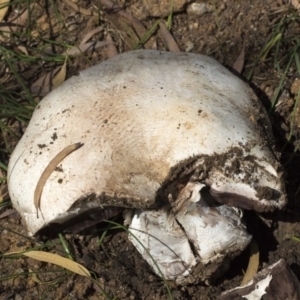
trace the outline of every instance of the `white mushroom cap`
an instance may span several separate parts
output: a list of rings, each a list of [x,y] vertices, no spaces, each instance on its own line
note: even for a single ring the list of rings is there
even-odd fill
[[[26,131],[11,157],[8,170],[10,196],[14,206],[22,215],[28,228],[29,234],[33,234],[46,224],[67,215],[70,208],[79,199],[84,199],[89,195],[97,195],[93,199],[99,197],[98,201],[89,201],[87,205],[111,205],[142,208],[150,207],[155,201],[157,193],[169,176],[171,169],[194,157],[205,158],[230,154],[232,149],[242,150],[236,156],[241,166],[237,173],[227,174],[222,168],[234,161],[233,156],[222,166],[213,165],[210,169],[209,177],[202,180],[213,187],[215,191],[241,193],[254,201],[259,200],[266,201],[265,208],[283,207],[285,200],[281,176],[278,172],[278,164],[268,143],[264,126],[258,126],[255,118],[267,125],[266,117],[257,100],[247,85],[214,60],[206,56],[187,53],[173,53],[143,50],[125,53],[83,71],[77,76],[72,77],[45,97],[37,106]],[[34,204],[34,192],[40,176],[49,163],[61,150],[74,143],[83,143],[83,146],[66,157],[48,179],[43,189],[40,201],[40,207],[43,217],[37,218],[36,208]],[[275,199],[262,200],[257,196],[255,188],[260,185],[267,186],[278,191],[280,196]],[[250,156],[253,160],[244,163],[244,158]],[[255,169],[250,167],[255,161]],[[254,180],[247,180],[250,175]]]
[[[123,54],[90,68],[71,78],[48,95],[38,105],[24,135],[11,156],[8,171],[8,186],[13,205],[19,211],[27,226],[29,234],[34,234],[49,223],[62,222],[90,209],[108,206],[138,208],[130,224],[130,232],[136,232],[137,239],[131,235],[130,239],[157,274],[181,283],[189,273],[198,260],[205,264],[231,257],[243,250],[251,240],[242,223],[242,211],[235,207],[265,211],[283,207],[286,201],[284,187],[279,165],[273,152],[267,116],[255,96],[247,85],[214,60],[205,56],[187,53],[175,53],[141,50]],[[49,165],[54,164],[48,178],[43,176]],[[45,184],[40,184],[40,177],[45,179]],[[66,154],[57,161],[57,155]],[[38,209],[42,213],[37,216]]]

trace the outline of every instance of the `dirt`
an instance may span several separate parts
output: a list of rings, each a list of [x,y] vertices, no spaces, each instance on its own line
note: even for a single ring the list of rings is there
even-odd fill
[[[272,100],[277,90],[283,71],[276,68],[274,61],[277,54],[283,69],[288,62],[286,54],[294,46],[292,37],[282,43],[280,51],[276,54],[276,49],[272,49],[264,60],[257,62],[263,49],[281,21],[293,15],[299,20],[285,24],[285,33],[286,37],[300,36],[299,11],[292,10],[285,1],[274,0],[224,1],[174,1],[178,6],[174,12],[171,32],[181,50],[210,55],[231,69],[244,47],[245,51],[245,62],[242,75],[245,79],[251,72],[250,83],[270,114],[277,150],[281,155],[281,162],[285,169],[286,187],[289,202],[285,210],[259,215],[253,212],[246,212],[247,228],[258,244],[260,255],[260,268],[275,262],[280,258],[284,258],[296,276],[300,279],[300,244],[291,237],[300,237],[299,191],[300,181],[300,158],[298,150],[300,139],[299,110],[295,97],[299,91],[299,77],[295,65],[291,64],[286,78],[276,100],[275,108],[270,110]],[[0,299],[160,299],[169,299],[171,294],[174,299],[217,299],[221,292],[239,285],[241,281],[249,259],[248,249],[232,261],[227,272],[211,284],[199,283],[179,287],[168,281],[169,295],[165,284],[161,278],[157,277],[128,240],[127,233],[119,229],[111,229],[112,225],[108,223],[101,223],[80,235],[68,234],[65,237],[74,258],[92,272],[94,280],[67,272],[58,267],[28,258],[0,259]],[[105,30],[93,36],[92,40],[102,40],[110,32],[119,52],[131,50],[135,42],[130,32],[123,29],[129,27],[135,32],[143,34],[144,30],[139,24],[105,10],[101,10],[101,14],[90,15],[63,3],[58,3],[57,8],[68,29],[60,32],[56,28],[57,24],[47,23],[56,14],[48,1],[43,5],[39,6],[34,31],[46,38],[71,44],[79,44],[84,35],[99,24],[104,26]],[[19,216],[14,213],[0,220],[0,253],[16,252],[41,245],[36,240],[29,238]],[[151,1],[131,1],[119,0],[118,5],[125,8],[126,12],[140,20],[149,29],[159,18],[168,16],[168,6],[163,2],[163,9],[151,5]],[[108,54],[105,48],[99,48],[70,60],[67,77],[69,77],[81,70],[107,58]],[[15,67],[29,86],[44,72],[54,69],[56,65],[51,63],[29,69],[21,64]],[[47,244],[42,250],[65,255],[62,244],[58,238],[51,239],[47,237],[42,242]],[[146,43],[146,47],[166,48],[160,33],[155,31],[151,39]],[[73,1],[80,7],[94,11],[99,5],[98,1]],[[15,88],[16,83],[12,80],[6,83],[7,89]],[[122,224],[121,216],[117,216],[113,220]],[[8,156],[2,155],[0,159],[7,163]],[[56,47],[55,51],[62,53],[63,49]],[[98,241],[103,235],[103,242]]]

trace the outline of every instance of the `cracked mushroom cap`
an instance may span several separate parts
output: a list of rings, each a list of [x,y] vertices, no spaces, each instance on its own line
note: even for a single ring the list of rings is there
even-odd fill
[[[164,197],[170,194],[176,199],[181,187],[192,181],[197,181],[209,188],[209,194],[220,203],[248,209],[267,211],[283,207],[286,201],[280,167],[273,150],[267,117],[256,97],[246,84],[213,59],[206,56],[187,53],[174,53],[144,50],[139,50],[122,54],[85,70],[69,79],[45,97],[38,105],[26,130],[11,157],[8,170],[9,190],[13,205],[22,215],[30,234],[34,234],[46,224],[59,220],[64,220],[80,212],[96,206],[113,206],[139,208],[151,208],[169,201]],[[38,207],[34,202],[35,191],[42,174],[53,159],[66,148],[78,143],[83,146],[75,149],[59,161],[42,186]],[[176,209],[180,211],[181,203],[175,203]],[[37,208],[42,212],[37,218]]]

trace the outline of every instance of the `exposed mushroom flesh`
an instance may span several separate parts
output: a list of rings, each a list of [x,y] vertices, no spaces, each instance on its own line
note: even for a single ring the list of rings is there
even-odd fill
[[[179,283],[184,282],[186,276],[190,274],[192,267],[196,264],[197,258],[201,263],[205,264],[213,262],[219,258],[227,256],[233,257],[248,245],[251,240],[251,236],[247,232],[244,226],[241,222],[242,215],[242,211],[236,208],[223,205],[214,207],[206,202],[208,195],[207,193],[199,194],[204,185],[196,183],[188,183],[186,187],[182,190],[177,200],[179,202],[183,200],[186,205],[174,214],[172,210],[161,209],[157,211],[150,210],[144,211],[136,211],[130,226],[130,233],[129,238],[142,255],[152,267],[158,275],[163,275],[165,278],[175,280]],[[193,246],[195,253],[191,247],[187,241],[190,241]],[[207,278],[200,278],[204,280]]]

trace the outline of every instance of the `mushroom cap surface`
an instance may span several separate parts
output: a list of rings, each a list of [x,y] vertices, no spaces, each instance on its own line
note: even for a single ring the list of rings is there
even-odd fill
[[[13,205],[21,213],[30,234],[34,234],[45,225],[58,219],[64,219],[70,210],[75,214],[83,207],[90,208],[96,206],[119,206],[145,209],[156,206],[160,193],[168,183],[182,180],[180,173],[191,174],[201,165],[199,177],[203,183],[209,185],[222,201],[227,193],[245,196],[251,203],[249,208],[260,210],[269,210],[282,207],[286,201],[279,165],[272,149],[267,117],[256,97],[246,84],[213,59],[202,55],[187,53],[174,53],[145,50],[138,50],[122,54],[87,69],[72,77],[50,93],[38,104],[27,128],[11,157],[8,170],[9,190]],[[49,163],[60,151],[74,143],[83,143],[82,147],[64,158],[46,181],[41,195],[40,206],[43,217],[37,218],[34,196],[35,188],[42,173]],[[259,193],[259,187],[270,189],[271,193]]]

